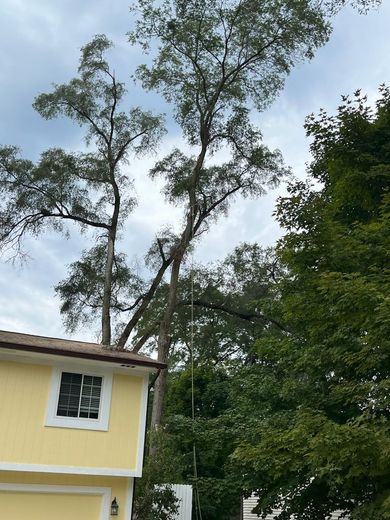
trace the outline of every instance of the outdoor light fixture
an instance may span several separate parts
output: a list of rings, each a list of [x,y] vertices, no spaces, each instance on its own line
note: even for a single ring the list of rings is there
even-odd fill
[[[111,516],[118,516],[119,506],[117,502],[116,498],[115,496],[111,504]]]

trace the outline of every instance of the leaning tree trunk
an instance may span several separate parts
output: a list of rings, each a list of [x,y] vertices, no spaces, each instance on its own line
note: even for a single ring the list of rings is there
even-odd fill
[[[189,193],[189,204],[186,225],[181,237],[181,239],[173,256],[171,275],[169,285],[168,299],[163,318],[160,323],[158,342],[158,360],[167,363],[169,355],[171,340],[170,334],[172,322],[177,303],[178,284],[181,264],[184,256],[194,235],[194,224],[197,211],[196,194],[196,189],[198,182],[200,173],[204,163],[208,144],[207,140],[208,132],[204,130],[203,137],[202,148],[192,174],[192,184]],[[152,430],[157,429],[161,422],[163,410],[163,404],[166,391],[167,377],[167,369],[161,371],[155,383],[154,392],[151,425]],[[151,442],[150,449],[151,454],[156,450]]]
[[[167,364],[171,342],[170,331],[171,325],[177,302],[177,291],[180,269],[185,249],[182,245],[177,252],[173,261],[169,287],[168,299],[163,318],[160,323],[158,342],[158,360]],[[163,403],[166,389],[167,377],[167,369],[162,369],[155,383],[154,389],[153,404],[151,422],[151,428],[156,429],[161,423],[163,408]],[[151,444],[150,451],[153,454],[154,448]]]

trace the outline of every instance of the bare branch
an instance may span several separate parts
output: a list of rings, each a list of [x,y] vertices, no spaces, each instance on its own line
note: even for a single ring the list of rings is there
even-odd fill
[[[161,240],[158,238],[157,237],[157,242],[159,249],[159,250],[163,263],[166,262],[166,259]]]
[[[128,312],[133,310],[140,302],[145,296],[144,294],[137,297],[133,304],[128,307],[123,307],[119,305],[115,305],[115,308],[121,312]]]

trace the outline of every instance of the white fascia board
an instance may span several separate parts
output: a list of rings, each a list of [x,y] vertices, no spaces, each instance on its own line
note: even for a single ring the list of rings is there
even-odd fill
[[[140,376],[147,374],[156,372],[158,369],[154,367],[141,366],[137,365],[133,365],[129,362],[120,363],[116,362],[110,362],[98,360],[72,357],[54,354],[50,354],[35,352],[19,351],[12,349],[2,349],[0,351],[0,360],[9,361],[15,361],[30,364],[54,365],[58,366],[67,365],[75,368],[92,367],[90,368],[110,369],[115,373]]]
[[[126,500],[125,519],[123,520],[132,520],[133,495],[134,489],[134,478],[129,478],[128,483],[126,495]]]
[[[0,471],[32,472],[41,473],[71,474],[78,475],[110,476],[119,477],[137,477],[141,476],[138,472],[138,470],[118,468],[110,468],[75,466],[62,466],[38,464],[30,464],[7,462],[0,462]]]

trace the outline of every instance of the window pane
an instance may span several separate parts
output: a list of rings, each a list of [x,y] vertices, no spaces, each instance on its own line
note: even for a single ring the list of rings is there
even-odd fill
[[[62,374],[58,404],[57,415],[59,416],[78,417],[78,412],[82,379],[82,375],[64,372]]]
[[[87,385],[91,385],[93,381],[93,376],[89,376],[85,375],[84,378],[84,384]]]
[[[101,392],[102,382],[102,377],[92,376],[84,376],[80,402],[80,417],[87,418],[98,419]]]

